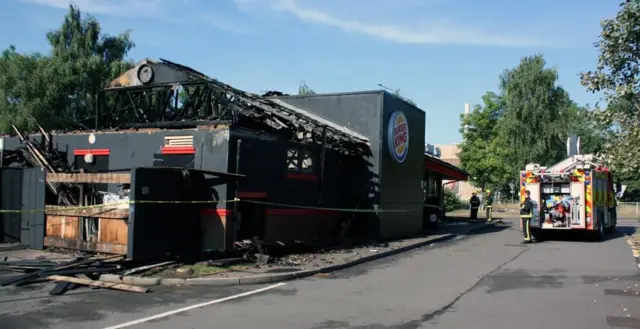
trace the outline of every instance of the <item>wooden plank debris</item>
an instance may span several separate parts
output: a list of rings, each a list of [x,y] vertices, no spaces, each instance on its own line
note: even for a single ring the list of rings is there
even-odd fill
[[[115,184],[130,184],[131,178],[131,173],[48,173],[46,179],[47,182],[70,183],[92,183]]]
[[[77,285],[74,283],[68,282],[64,281],[66,282],[58,282],[54,287],[48,294],[56,296],[64,294],[66,291],[74,289]]]
[[[78,209],[78,207],[54,206],[48,204],[45,208],[45,214],[48,215],[62,216],[83,217],[94,217],[116,219],[124,219],[128,218],[130,214],[128,206],[125,208],[115,208],[121,205],[120,204],[116,205],[112,204],[104,204],[103,207],[99,207],[86,209]]]
[[[47,278],[53,281],[58,281],[69,282],[77,284],[108,289],[120,290],[124,291],[141,293],[145,293],[149,291],[149,288],[125,284],[105,282],[106,281],[93,280],[89,280],[71,277],[62,276],[58,275],[52,275]]]
[[[207,265],[213,266],[226,267],[246,262],[247,261],[243,258],[230,258],[226,259],[223,259],[211,260],[207,262]]]
[[[82,267],[88,267],[95,263],[101,264],[100,263],[108,259],[121,258],[121,255],[114,256],[103,258],[76,259],[59,266],[51,267],[45,267],[39,270],[21,275],[10,277],[0,281],[0,286],[17,285],[24,285],[43,277],[65,270],[77,269],[79,272],[83,272]],[[89,269],[85,270],[89,272]]]
[[[52,151],[50,143],[46,146],[36,144],[25,138],[15,126],[12,126],[20,139],[26,146],[27,153],[23,154],[26,160],[34,166],[42,168],[46,173],[55,173],[56,169],[62,169],[58,164],[55,169],[51,164],[51,161],[60,164],[61,155],[57,151],[53,150],[54,155],[47,151]],[[77,201],[70,192],[72,186],[68,183],[57,184],[57,183],[47,181],[46,183],[50,190],[58,197],[61,202],[67,205],[77,204]],[[64,168],[69,169],[64,160]]]
[[[131,269],[123,273],[123,276],[125,276],[133,274],[138,273],[151,269],[170,265],[177,263],[174,261],[166,261],[168,262],[163,262],[155,264],[143,266]]]

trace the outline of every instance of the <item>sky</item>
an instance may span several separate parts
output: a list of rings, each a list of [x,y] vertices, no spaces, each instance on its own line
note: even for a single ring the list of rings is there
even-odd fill
[[[342,92],[380,89],[379,84],[392,89],[398,89],[427,113],[426,142],[434,144],[460,143],[459,118],[465,103],[478,104],[486,91],[498,91],[499,75],[505,70],[516,66],[523,56],[543,54],[549,66],[559,70],[559,82],[577,103],[594,105],[600,97],[589,93],[579,84],[579,72],[595,69],[598,54],[593,45],[600,32],[600,20],[616,15],[617,1],[587,0],[540,0],[532,2],[503,0],[169,0],[72,0],[84,13],[94,15],[100,22],[105,33],[118,34],[130,29],[136,46],[128,55],[136,61],[146,58],[163,58],[186,65],[240,89],[257,93],[272,90],[295,94],[301,80],[318,93]],[[70,0],[3,0],[3,8],[0,12],[0,49],[14,44],[20,52],[49,52],[45,33],[60,26]]]

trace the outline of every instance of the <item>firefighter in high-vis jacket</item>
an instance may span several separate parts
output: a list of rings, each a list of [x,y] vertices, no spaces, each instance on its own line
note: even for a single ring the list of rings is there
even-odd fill
[[[525,193],[525,198],[521,204],[520,211],[520,216],[522,224],[524,239],[523,243],[531,243],[532,241],[530,223],[533,216],[533,209],[534,205],[530,197],[530,191],[526,190]]]
[[[491,222],[492,220],[493,208],[493,197],[490,190],[488,190],[486,191],[487,195],[485,201],[484,207],[486,211],[486,217],[488,222]]]

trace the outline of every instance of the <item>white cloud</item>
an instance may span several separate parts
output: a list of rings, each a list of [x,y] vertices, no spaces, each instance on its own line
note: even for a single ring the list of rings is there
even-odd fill
[[[191,0],[20,0],[26,3],[62,9],[67,9],[70,4],[76,5],[81,11],[92,14],[131,18],[132,17],[141,17],[159,19],[159,20],[179,23],[188,20],[192,23],[197,23],[207,25],[216,29],[238,34],[244,34],[253,33],[250,29],[226,17],[213,13],[202,12],[198,5],[197,1]],[[239,1],[252,1],[250,0],[236,0]]]
[[[238,23],[231,19],[215,14],[202,14],[204,15],[199,15],[199,19],[203,21],[206,24],[214,28],[232,33],[239,34],[251,34],[255,32],[255,31],[244,25]]]
[[[289,13],[303,21],[331,26],[348,33],[361,34],[397,43],[412,44],[454,44],[477,45],[510,46],[530,46],[545,45],[539,40],[523,37],[512,37],[488,33],[476,29],[450,24],[430,24],[424,28],[415,29],[389,24],[383,24],[369,23],[351,19],[342,18],[318,9],[304,7],[294,0],[276,0],[271,6],[273,10]],[[246,5],[258,2],[258,0],[233,0],[240,5]]]
[[[46,6],[55,8],[64,9],[68,8],[70,4],[76,5],[81,11],[94,14],[129,17],[162,17],[167,11],[167,1],[165,0],[76,0],[21,0],[24,2],[42,6]]]

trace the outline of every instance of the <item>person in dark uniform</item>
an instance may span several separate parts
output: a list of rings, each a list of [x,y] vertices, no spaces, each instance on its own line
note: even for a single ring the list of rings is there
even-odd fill
[[[530,197],[530,191],[526,190],[525,193],[525,198],[521,205],[520,212],[520,216],[522,224],[524,239],[523,243],[531,243],[532,241],[530,223],[533,216],[533,209],[534,205]]]
[[[478,212],[479,209],[481,204],[481,201],[478,196],[476,192],[473,192],[471,197],[469,201],[470,205],[470,220],[471,222],[475,222],[477,220]]]
[[[486,211],[486,214],[487,222],[491,222],[492,220],[493,206],[493,197],[490,190],[487,190],[487,194],[484,207]]]

